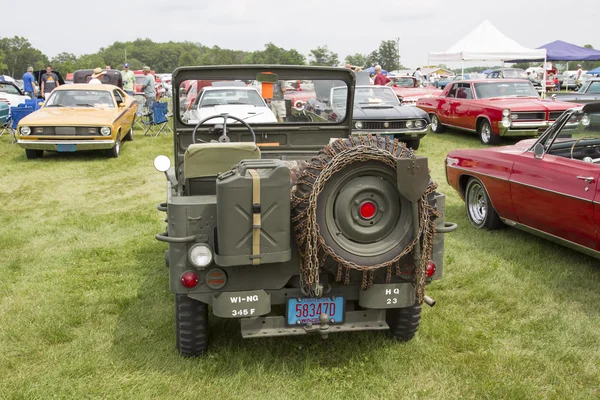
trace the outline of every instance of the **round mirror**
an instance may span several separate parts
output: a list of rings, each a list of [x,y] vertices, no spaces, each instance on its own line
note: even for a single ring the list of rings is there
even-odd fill
[[[154,166],[157,170],[161,172],[165,172],[169,169],[171,165],[170,160],[167,156],[163,155],[158,155],[154,160]]]

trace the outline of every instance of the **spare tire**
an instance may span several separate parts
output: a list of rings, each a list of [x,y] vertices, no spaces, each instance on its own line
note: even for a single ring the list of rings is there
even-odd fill
[[[343,166],[328,177],[316,199],[316,222],[320,238],[325,245],[319,248],[319,260],[330,260],[321,264],[329,272],[340,275],[339,260],[331,260],[331,252],[348,263],[368,267],[388,263],[397,258],[413,240],[413,224],[411,203],[398,191],[395,159],[401,158],[415,158],[414,152],[397,141],[379,137],[340,139],[326,147],[308,163],[297,183],[293,196],[292,219],[297,240],[301,253],[305,244],[303,240],[307,225],[307,209],[310,203],[310,197],[318,177],[337,155],[359,146],[365,146],[387,156],[385,162],[378,158],[362,160],[359,153],[354,153],[357,160]]]

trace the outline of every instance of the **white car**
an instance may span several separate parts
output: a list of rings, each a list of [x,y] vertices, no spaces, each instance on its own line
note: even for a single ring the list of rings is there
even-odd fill
[[[245,86],[210,86],[202,88],[195,100],[190,110],[186,111],[183,117],[190,124],[194,124],[210,116],[218,115],[226,113],[239,118],[250,123],[276,123],[277,119],[257,90],[253,87]],[[220,123],[218,119],[209,121],[211,124]],[[227,123],[239,123],[232,120]]]
[[[15,83],[11,82],[4,81],[0,81],[0,102],[8,103],[9,106],[17,106],[25,102],[25,100],[30,99],[30,97],[23,94],[23,92],[19,89]]]

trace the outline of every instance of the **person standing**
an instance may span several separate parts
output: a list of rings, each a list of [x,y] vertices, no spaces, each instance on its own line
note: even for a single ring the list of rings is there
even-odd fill
[[[22,78],[24,83],[24,94],[28,96],[32,99],[36,98],[35,92],[37,91],[35,83],[35,79],[32,73],[34,69],[30,66],[29,66],[26,73],[24,74]]]
[[[91,76],[91,80],[87,83],[90,84],[102,84],[100,77],[106,73],[106,71],[103,71],[100,67],[96,67],[98,68],[95,68],[92,75]]]
[[[286,109],[285,105],[284,92],[287,91],[286,84],[284,80],[279,80],[274,84],[273,91],[273,97],[271,103],[271,109],[274,114],[279,122],[284,122],[284,118],[286,118]]]
[[[578,68],[577,70],[575,83],[577,88],[578,88],[581,86],[582,82],[582,78],[583,72],[582,68],[580,64],[578,64],[577,67]]]
[[[41,78],[41,94],[44,99],[47,99],[48,95],[57,87],[61,85],[58,81],[58,77],[52,70],[51,65],[46,65],[46,73],[43,74]]]
[[[382,72],[382,67],[379,65],[375,65],[374,69],[376,74],[376,75],[374,79],[374,85],[377,85],[384,86],[391,81],[387,76],[383,75]]]
[[[418,67],[414,73],[413,75],[415,78],[417,82],[417,87],[421,87],[422,85],[423,76],[420,67]]]
[[[124,70],[122,71],[121,72],[123,84],[123,89],[127,94],[132,96],[134,95],[135,77],[133,71],[129,70],[129,64],[125,62],[124,66]]]
[[[152,113],[152,107],[155,101],[156,97],[156,90],[155,88],[156,84],[154,76],[151,73],[151,69],[147,66],[143,66],[143,73],[145,76],[145,80],[142,86],[142,91],[146,101],[145,105],[148,113]]]

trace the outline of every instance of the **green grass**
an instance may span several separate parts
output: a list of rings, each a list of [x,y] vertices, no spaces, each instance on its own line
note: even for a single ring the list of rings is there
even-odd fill
[[[419,333],[410,343],[397,343],[378,332],[332,335],[327,341],[315,336],[242,340],[235,320],[210,320],[210,353],[201,359],[180,358],[175,347],[173,302],[163,258],[166,245],[155,240],[154,235],[164,229],[164,215],[156,210],[156,204],[166,199],[165,177],[153,169],[152,162],[157,154],[172,155],[172,136],[151,139],[136,131],[135,141],[124,143],[120,159],[111,159],[100,153],[46,154],[42,160],[26,160],[23,149],[10,144],[7,136],[0,137],[0,204],[0,399],[61,398],[194,398],[217,399],[291,398],[530,399],[592,399],[600,396],[600,263],[596,260],[508,227],[496,232],[475,231],[467,222],[462,201],[445,182],[443,158],[450,149],[481,146],[474,135],[453,132],[426,135],[418,152],[428,156],[433,177],[447,196],[447,220],[459,223],[459,230],[446,236],[445,278],[428,287],[428,294],[438,301],[436,308],[424,308]]]

